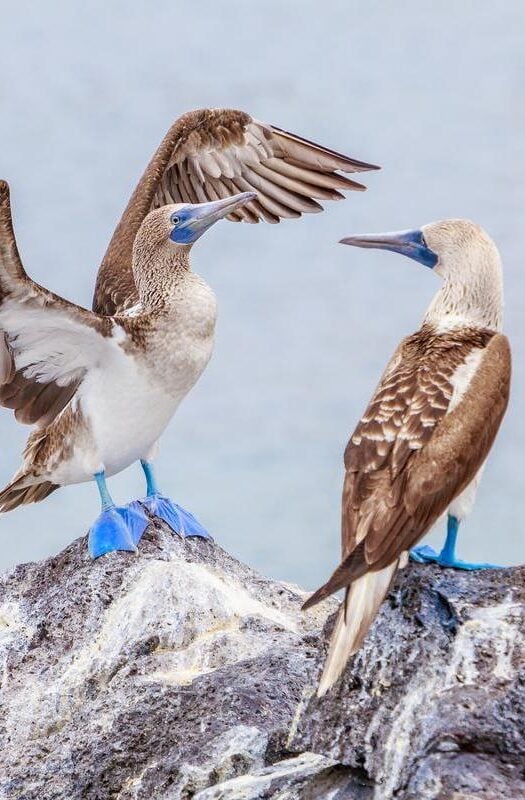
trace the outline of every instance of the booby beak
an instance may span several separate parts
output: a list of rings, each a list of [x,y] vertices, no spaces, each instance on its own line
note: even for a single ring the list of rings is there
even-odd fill
[[[360,234],[344,238],[339,243],[358,247],[384,249],[402,254],[430,268],[435,267],[438,262],[438,255],[428,247],[421,230],[411,230],[381,234]]]
[[[257,194],[253,192],[244,192],[225,199],[198,204],[188,204],[172,216],[174,226],[170,234],[170,240],[180,244],[192,244],[216,222],[244,205],[257,198]]]

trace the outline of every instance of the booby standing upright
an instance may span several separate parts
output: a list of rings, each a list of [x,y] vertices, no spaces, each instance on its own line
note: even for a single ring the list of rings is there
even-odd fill
[[[24,503],[39,501],[60,486],[95,479],[103,508],[89,535],[89,549],[94,558],[112,550],[134,550],[149,520],[145,512],[163,519],[180,535],[209,535],[191,514],[159,493],[152,466],[158,440],[177,407],[203,371],[212,353],[216,299],[207,284],[191,270],[189,255],[195,241],[219,219],[278,222],[282,218],[323,210],[313,198],[340,199],[339,189],[365,188],[340,174],[374,168],[257,121],[240,111],[204,110],[183,115],[169,130],[134,192],[111,241],[98,275],[92,312],[73,304],[31,281],[20,260],[12,227],[7,183],[0,183],[0,323],[6,345],[0,348],[0,403],[14,410],[18,421],[37,424],[25,448],[23,465],[0,495],[0,511],[8,511]],[[117,508],[107,489],[106,478],[122,470],[139,459],[146,475],[147,498]]]
[[[347,446],[342,504],[342,562],[330,578],[305,604],[305,609],[344,587],[345,596],[333,634],[318,693],[321,697],[340,676],[349,657],[359,649],[397,570],[407,562],[408,553],[440,516],[448,511],[447,539],[439,555],[427,546],[413,550],[414,560],[435,562],[443,566],[469,569],[491,565],[469,564],[456,558],[455,548],[458,525],[471,510],[481,473],[505,412],[509,395],[511,360],[508,339],[501,333],[503,296],[500,258],[494,243],[478,225],[466,220],[445,220],[424,226],[420,231],[346,237],[341,243],[361,247],[386,249],[406,255],[436,272],[444,281],[428,309],[420,329],[403,340],[392,357],[367,408]]]

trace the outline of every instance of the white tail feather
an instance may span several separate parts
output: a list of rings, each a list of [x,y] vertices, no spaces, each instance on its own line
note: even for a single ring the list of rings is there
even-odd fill
[[[400,562],[404,566],[405,559],[400,558],[384,569],[374,572],[370,572],[353,582],[344,601],[341,606],[336,624],[332,635],[328,654],[317,693],[318,698],[322,696],[331,688],[341,675],[350,656],[356,653],[360,647],[387,593]]]

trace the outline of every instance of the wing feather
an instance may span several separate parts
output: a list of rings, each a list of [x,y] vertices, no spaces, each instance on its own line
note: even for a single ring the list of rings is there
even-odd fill
[[[189,174],[184,163],[177,164],[177,171],[179,178],[179,183],[180,189],[184,202],[188,202],[196,204],[200,202],[190,181]],[[163,204],[158,200],[158,206]]]
[[[8,184],[0,180],[0,328],[3,332],[0,361],[1,367],[0,404],[14,410],[17,420],[41,426],[48,424],[69,402],[90,365],[99,358],[107,338],[111,334],[112,322],[63,299],[35,283],[26,274],[18,252],[12,223]]]
[[[366,187],[359,183],[336,173],[329,173],[319,172],[315,170],[309,170],[283,159],[271,158],[266,161],[264,165],[270,168],[275,172],[288,177],[294,181],[303,182],[314,187],[316,192],[323,188],[334,191],[338,189],[347,190],[363,191]],[[343,197],[338,191],[336,199]]]
[[[258,191],[260,198],[263,197],[276,202],[282,210],[280,216],[287,217],[291,211],[295,211],[299,214],[305,213],[318,212],[322,210],[322,207],[314,201],[293,193],[268,180],[259,173],[256,168],[245,167],[243,171],[243,176],[248,183]]]
[[[213,153],[205,150],[202,153],[199,159],[202,168],[208,176],[218,179],[220,178],[222,173],[220,165],[217,159],[215,158]]]
[[[288,174],[284,171],[279,169],[274,169],[269,160],[265,163],[258,164],[257,172],[261,175],[274,183],[304,197],[331,200],[337,200],[345,198],[342,194],[334,189],[326,189],[311,183],[307,183],[297,176],[293,177]]]

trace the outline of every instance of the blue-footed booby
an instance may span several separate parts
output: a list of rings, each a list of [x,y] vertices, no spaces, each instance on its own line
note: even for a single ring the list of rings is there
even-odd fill
[[[345,592],[317,695],[322,696],[339,678],[349,657],[358,651],[397,571],[406,564],[410,550],[443,514],[448,514],[446,543],[439,554],[424,546],[411,551],[415,560],[433,562],[445,567],[469,569],[491,565],[464,563],[454,555],[458,526],[472,508],[481,473],[507,407],[511,368],[510,346],[502,332],[503,291],[500,258],[495,244],[479,226],[467,220],[446,220],[423,226],[421,230],[374,235],[357,235],[342,239],[342,243],[359,247],[387,249],[402,254],[430,268],[444,280],[426,313],[420,330],[402,340],[388,364],[378,386],[345,451],[345,475],[342,500],[342,561],[329,580],[305,602],[305,609],[344,587]]]
[[[37,425],[27,443],[22,466],[0,496],[0,512],[43,499],[60,486],[95,479],[103,509],[88,533],[89,548],[93,558],[114,550],[135,550],[151,516],[161,517],[180,535],[208,537],[207,533],[192,515],[159,492],[152,466],[158,440],[180,403],[207,365],[212,352],[216,310],[213,291],[190,267],[190,250],[201,235],[223,216],[235,221],[257,222],[261,219],[271,222],[322,210],[316,199],[342,199],[340,191],[365,188],[342,174],[376,169],[373,165],[360,162],[232,110],[204,110],[187,113],[172,125],[142,176],[115,231],[98,273],[92,311],[76,306],[29,279],[20,260],[12,225],[8,185],[0,182],[0,326],[4,335],[0,343],[0,404],[15,410],[17,421]],[[115,506],[105,479],[129,466],[140,459],[146,478],[147,497],[122,507]]]

